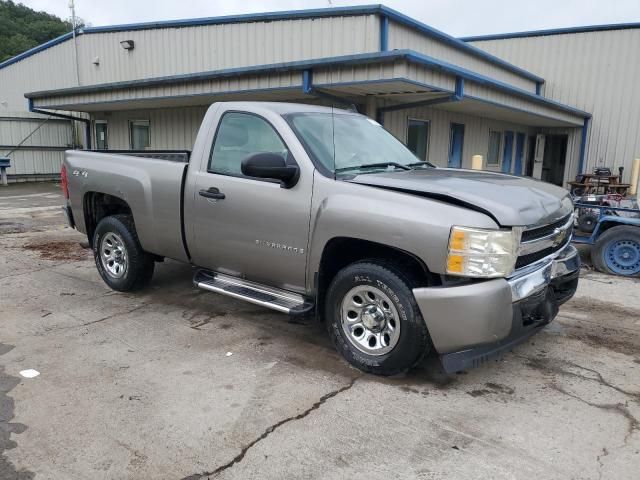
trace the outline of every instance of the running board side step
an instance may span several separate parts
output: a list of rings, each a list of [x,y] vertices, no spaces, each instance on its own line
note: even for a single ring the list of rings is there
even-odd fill
[[[239,278],[215,272],[204,270],[197,270],[192,283],[198,288],[236,298],[281,312],[292,315],[302,315],[314,309],[314,303],[299,294],[253,282]]]

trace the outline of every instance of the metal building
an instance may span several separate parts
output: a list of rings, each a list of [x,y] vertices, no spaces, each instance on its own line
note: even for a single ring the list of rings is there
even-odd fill
[[[560,184],[574,176],[587,151],[586,135],[592,108],[569,97],[544,96],[555,89],[556,76],[550,86],[540,70],[522,68],[523,62],[503,52],[497,55],[455,38],[386,7],[378,5],[283,12],[90,28],[63,36],[0,64],[0,102],[11,111],[29,111],[31,116],[55,114],[59,120],[72,115],[75,123],[82,126],[91,149],[190,149],[207,106],[215,101],[240,99],[351,104],[381,123],[415,152],[418,157],[442,166],[470,167],[472,155],[483,154],[486,169],[536,177]],[[58,172],[60,159],[52,156],[44,173]]]
[[[617,173],[617,167],[625,167],[624,179],[629,181],[632,159],[640,157],[640,90],[634,86],[640,77],[640,23],[632,23],[546,30],[463,38],[468,43],[546,78],[541,92],[548,98],[575,106],[592,113],[585,140],[585,157],[583,165],[574,165],[580,158],[568,157],[565,179],[569,180],[579,171],[592,171],[595,166],[608,166]]]

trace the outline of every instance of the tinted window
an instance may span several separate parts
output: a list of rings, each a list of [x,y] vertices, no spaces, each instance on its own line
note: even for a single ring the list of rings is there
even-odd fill
[[[408,122],[407,143],[407,147],[419,160],[427,160],[428,156],[428,146],[429,126],[429,122],[425,121],[409,119]]]
[[[131,149],[136,150],[144,150],[150,146],[149,121],[145,120],[135,120],[130,122],[130,141]]]
[[[487,165],[499,165],[499,158],[501,139],[501,132],[494,131],[490,131],[489,136],[489,147],[487,155]]]
[[[251,154],[267,152],[281,155],[286,159],[288,155],[287,148],[273,128],[267,121],[255,115],[242,113],[231,112],[224,115],[220,123],[209,162],[208,170],[213,173],[241,176],[241,162]]]

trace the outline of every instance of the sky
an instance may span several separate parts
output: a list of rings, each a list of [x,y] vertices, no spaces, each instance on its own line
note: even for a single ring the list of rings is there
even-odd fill
[[[640,0],[432,0],[385,0],[384,4],[436,28],[455,36],[465,36],[585,25],[640,22]],[[75,0],[77,15],[93,26],[109,25],[174,19],[206,17],[260,12],[380,3],[380,0],[346,0],[262,0],[227,1],[219,0]],[[62,18],[69,18],[69,0],[13,0],[37,10],[52,13]]]

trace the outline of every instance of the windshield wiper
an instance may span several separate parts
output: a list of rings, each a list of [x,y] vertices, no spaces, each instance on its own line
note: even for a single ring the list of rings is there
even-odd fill
[[[416,162],[408,164],[406,165],[409,167],[428,166],[428,167],[437,168],[437,166],[427,161],[418,161],[420,162]]]
[[[399,168],[403,170],[412,170],[409,166],[394,162],[382,162],[378,163],[349,166],[347,167],[342,167],[335,170],[336,173],[355,169],[376,168],[380,167],[381,168],[388,167],[392,166],[393,167]]]

